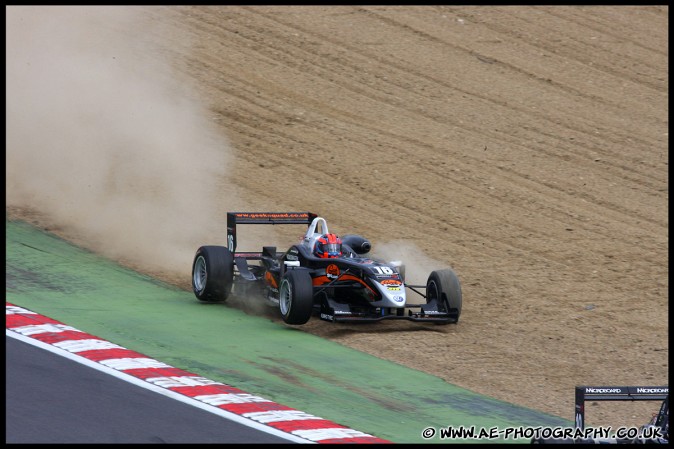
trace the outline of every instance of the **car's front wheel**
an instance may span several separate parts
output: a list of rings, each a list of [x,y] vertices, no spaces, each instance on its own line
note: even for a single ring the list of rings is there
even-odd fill
[[[221,302],[226,300],[229,296],[232,290],[234,274],[234,259],[233,255],[229,249],[221,246],[202,246],[197,251],[194,258],[192,268],[192,285],[194,294],[200,301],[209,302]]]
[[[458,277],[452,269],[447,269],[432,271],[428,278],[426,286],[426,299],[427,303],[436,302],[438,311],[447,313],[453,322],[458,322],[461,313],[462,303],[462,295],[460,283]]]
[[[292,269],[285,273],[281,281],[279,292],[279,307],[284,323],[296,325],[304,324],[310,319],[313,309],[313,288],[311,275],[307,271],[299,269],[296,270]]]

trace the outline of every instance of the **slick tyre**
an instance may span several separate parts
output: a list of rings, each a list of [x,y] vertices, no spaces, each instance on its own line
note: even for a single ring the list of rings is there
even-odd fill
[[[447,269],[432,271],[427,280],[426,289],[427,303],[436,302],[438,310],[449,314],[450,318],[454,323],[458,322],[461,313],[462,303],[462,295],[460,283],[458,277],[452,269]]]
[[[234,257],[230,250],[221,246],[202,246],[197,251],[194,258],[192,268],[192,285],[194,294],[200,301],[209,302],[223,302],[228,298],[232,290],[234,275]]]
[[[311,275],[306,270],[290,270],[286,272],[281,281],[279,292],[279,307],[282,318],[285,323],[293,325],[299,325],[304,324],[310,319],[313,309],[313,288]]]

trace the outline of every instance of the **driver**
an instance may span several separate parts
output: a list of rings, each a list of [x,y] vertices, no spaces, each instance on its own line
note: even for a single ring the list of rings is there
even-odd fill
[[[327,233],[318,238],[315,246],[314,253],[317,257],[324,258],[334,258],[342,256],[342,242],[340,238],[335,234],[331,233]]]

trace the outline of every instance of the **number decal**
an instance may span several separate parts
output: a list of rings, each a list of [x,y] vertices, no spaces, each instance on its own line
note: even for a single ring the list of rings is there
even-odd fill
[[[371,267],[375,274],[382,275],[390,275],[394,274],[394,271],[389,267],[384,266],[382,267],[374,266],[376,267]]]

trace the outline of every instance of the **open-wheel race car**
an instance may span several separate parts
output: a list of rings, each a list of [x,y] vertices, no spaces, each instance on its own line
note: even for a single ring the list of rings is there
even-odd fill
[[[669,444],[669,410],[668,403],[669,391],[668,386],[575,386],[575,426],[572,432],[568,432],[569,436],[536,437],[530,442],[534,444]],[[661,401],[660,406],[657,413],[653,414],[649,422],[638,428],[620,427],[613,436],[607,434],[610,428],[593,428],[585,426],[585,405],[587,401],[657,401]]]
[[[371,243],[361,235],[351,234],[340,237],[329,232],[326,220],[311,212],[228,212],[227,217],[227,247],[214,245],[202,246],[196,251],[192,266],[192,287],[197,300],[208,302],[224,302],[235,291],[258,295],[269,304],[278,308],[285,323],[296,325],[304,324],[314,315],[331,322],[371,322],[390,319],[398,319],[441,324],[457,323],[461,314],[462,294],[459,279],[451,267],[432,271],[423,285],[408,284],[405,279],[405,270],[402,262],[385,262],[364,256],[371,250]],[[279,253],[274,246],[263,246],[261,252],[237,252],[237,224],[302,224],[308,227],[299,242]],[[407,289],[426,301],[415,304],[407,302]]]

